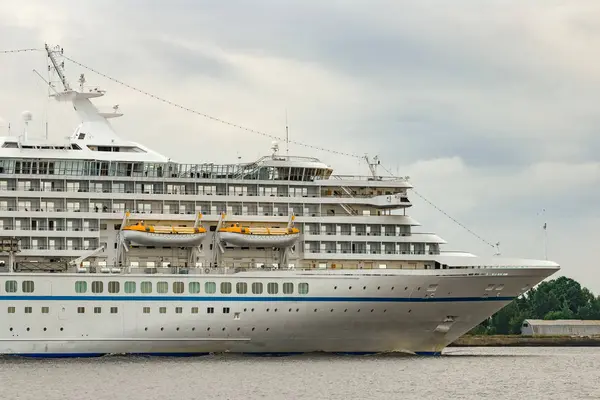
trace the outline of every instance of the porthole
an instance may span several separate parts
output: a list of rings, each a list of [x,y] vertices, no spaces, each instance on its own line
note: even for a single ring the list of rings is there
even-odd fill
[[[269,328],[266,328],[266,331],[269,331]]]
[[[292,309],[290,307],[289,312],[292,312]]]
[[[208,326],[207,331],[210,331],[210,327],[209,328]]]
[[[278,309],[276,308],[275,307],[274,312],[277,312]]]
[[[366,286],[363,286],[363,290],[366,290]]]
[[[178,327],[177,326],[176,331],[179,331],[181,329]]]
[[[334,286],[334,290],[337,290],[337,286]]]
[[[65,329],[62,327],[61,326],[60,331],[63,331]]]
[[[387,310],[385,309],[383,310],[384,314]]]
[[[45,327],[44,326],[43,331],[47,331],[47,328]]]
[[[222,331],[225,331],[225,327],[224,328],[223,326]]]
[[[349,286],[349,290],[353,289],[352,288],[352,286]]]
[[[247,310],[247,308],[243,308],[245,309],[242,311],[246,312]]]
[[[10,331],[12,332],[13,330],[12,326],[9,330]]]
[[[421,287],[418,287],[417,290],[420,291]]]
[[[190,330],[195,331],[195,327],[191,327],[193,328]]]
[[[393,291],[395,287],[391,287],[392,292]]]
[[[317,312],[317,309],[314,309],[314,312]]]
[[[240,331],[240,327],[239,328],[238,326],[237,331]]]
[[[296,312],[299,312],[299,309],[297,307]]]
[[[344,312],[347,312],[349,310],[345,309]]]
[[[254,327],[250,330],[255,331],[255,327]]]
[[[410,309],[409,308],[408,313],[411,313],[412,310]]]
[[[251,308],[251,312],[254,312],[254,308]]]
[[[362,310],[358,309],[357,312],[360,312]]]
[[[30,328],[28,327],[25,329],[28,331],[30,331]]]
[[[149,328],[145,327],[145,331],[148,331],[148,329]]]
[[[371,313],[374,312],[374,309],[371,309]]]
[[[380,290],[381,287],[379,286],[378,285],[377,290]]]
[[[164,327],[161,327],[161,331],[164,331]]]
[[[333,312],[334,310],[335,309],[330,309],[330,312]]]
[[[266,312],[269,312],[271,310],[268,308],[267,307]]]
[[[405,292],[408,288],[409,287],[405,287]]]

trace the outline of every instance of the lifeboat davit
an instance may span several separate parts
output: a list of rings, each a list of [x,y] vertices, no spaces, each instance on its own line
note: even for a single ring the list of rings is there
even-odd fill
[[[147,225],[140,223],[123,227],[122,232],[124,239],[134,244],[144,246],[158,246],[181,247],[189,247],[198,246],[206,235],[206,229],[199,227],[185,227],[163,226]]]
[[[219,234],[221,239],[229,244],[242,247],[271,247],[282,248],[291,246],[298,241],[300,234],[299,229],[290,227],[288,228],[249,227],[243,227],[238,224],[232,224],[231,226],[219,229]]]

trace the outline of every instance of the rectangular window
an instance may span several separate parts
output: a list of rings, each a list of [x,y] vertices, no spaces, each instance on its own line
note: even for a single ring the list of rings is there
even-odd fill
[[[308,283],[299,283],[298,286],[298,293],[301,294],[308,294],[309,292],[309,287]]]
[[[143,313],[148,314],[150,313],[150,307],[143,307]]]
[[[293,294],[293,283],[288,283],[290,282],[283,284],[283,293],[286,294]]]
[[[13,293],[17,292],[17,282],[12,280],[5,282],[5,291],[8,293]]]
[[[166,313],[166,307],[160,307],[159,309],[159,313],[164,314]]]
[[[24,311],[25,311],[26,314],[31,314],[32,312],[32,307],[25,307]]]
[[[175,311],[177,314],[181,314],[182,312],[182,307],[177,307],[176,306]]]
[[[110,309],[110,313],[113,314],[117,314],[118,312],[118,307],[111,307]]]
[[[94,314],[100,314],[101,312],[101,307],[94,307]]]
[[[145,281],[147,282],[141,282],[141,292],[145,294],[152,293],[152,282]]]
[[[14,306],[9,306],[8,309],[8,313],[14,314],[16,309]]]
[[[125,293],[135,293],[136,291],[136,282],[130,281],[126,281],[124,285],[124,289]]]
[[[108,284],[108,292],[111,293],[119,293],[120,291],[120,282],[116,281],[110,281]]]
[[[228,314],[230,312],[230,308],[228,307],[223,307],[223,312],[224,314]]]
[[[255,294],[262,294],[263,292],[263,284],[260,282],[256,282],[252,283],[252,293]]]
[[[267,286],[267,290],[268,294],[277,294],[278,292],[278,284],[274,282],[270,282]]]
[[[173,293],[180,294],[184,292],[184,283],[182,282],[173,282]]]
[[[192,307],[191,309],[191,313],[194,314],[198,314],[198,307]]]
[[[49,307],[41,307],[41,312],[44,314],[48,314],[49,312]]]
[[[75,292],[78,293],[86,293],[87,291],[87,282],[85,281],[76,281],[75,284]]]
[[[232,291],[232,286],[230,282],[222,282],[220,285],[220,290],[222,294],[230,294]]]
[[[25,293],[32,293],[34,290],[34,282],[32,281],[23,281],[22,284],[22,291]]]
[[[102,293],[103,291],[103,282],[101,281],[93,281],[92,284],[92,292],[95,293]]]
[[[214,312],[214,308],[212,307],[208,307],[207,309],[207,313],[209,314],[213,314]]]
[[[200,283],[198,282],[190,282],[189,285],[188,289],[190,294],[195,294],[200,293]]]
[[[206,282],[205,285],[205,293],[208,294],[212,294],[216,293],[216,283],[214,282]]]
[[[78,313],[81,314],[85,313],[85,307],[78,307],[77,310]]]
[[[247,283],[243,282],[238,282],[236,285],[236,292],[239,294],[246,294],[247,292]]]
[[[163,281],[157,283],[157,292],[163,294],[168,292],[168,283]]]

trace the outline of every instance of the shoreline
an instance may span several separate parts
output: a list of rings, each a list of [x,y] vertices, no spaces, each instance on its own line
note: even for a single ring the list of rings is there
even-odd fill
[[[466,335],[447,346],[450,347],[541,347],[585,347],[600,346],[600,336],[588,337],[554,336],[532,336],[510,335]]]

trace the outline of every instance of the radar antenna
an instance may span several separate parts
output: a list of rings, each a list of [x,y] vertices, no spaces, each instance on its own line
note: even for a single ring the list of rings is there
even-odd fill
[[[372,176],[375,180],[379,180],[380,178],[377,174],[377,168],[380,164],[380,161],[378,157],[379,156],[375,156],[372,161],[372,163],[367,154],[364,157],[368,165],[371,172]]]

